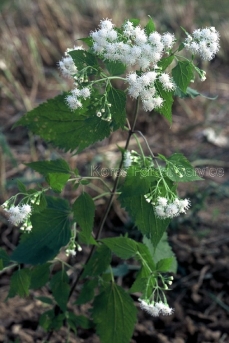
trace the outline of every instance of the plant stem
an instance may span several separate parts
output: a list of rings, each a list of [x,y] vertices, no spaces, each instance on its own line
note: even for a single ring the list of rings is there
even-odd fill
[[[123,164],[124,156],[122,155],[117,174],[115,179],[113,188],[110,194],[110,196],[104,216],[101,221],[99,227],[99,228],[95,237],[95,241],[99,239],[105,223],[113,202],[116,192],[121,172],[121,169]],[[69,301],[81,277],[83,273],[84,267],[86,266],[90,259],[96,247],[94,244],[91,248],[90,252],[84,264],[80,270],[70,290],[68,300]],[[128,135],[127,140],[125,146],[125,150],[129,149],[128,148],[131,136],[135,133],[134,131],[137,120],[137,118],[139,107],[139,97],[136,101],[134,113],[133,123],[132,126],[128,132]],[[61,309],[57,304],[54,309],[55,316],[61,313]],[[46,340],[49,341],[53,334],[53,330],[52,329],[47,336]]]

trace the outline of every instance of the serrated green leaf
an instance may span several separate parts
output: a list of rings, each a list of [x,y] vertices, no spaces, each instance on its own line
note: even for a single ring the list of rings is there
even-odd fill
[[[61,159],[55,159],[57,160],[45,161],[41,161],[29,163],[27,163],[28,166],[34,170],[45,176],[46,182],[50,185],[53,190],[57,192],[61,192],[66,183],[70,176],[70,170],[69,166],[65,160]]]
[[[48,264],[45,264],[34,267],[31,271],[31,280],[30,289],[38,289],[42,287],[47,283],[49,278],[50,270],[49,271],[50,265]]]
[[[202,178],[198,176],[196,171],[195,169],[183,154],[179,153],[175,153],[168,158],[166,164],[166,174],[169,179],[176,182],[187,182],[194,181],[203,180]]]
[[[158,261],[156,266],[156,270],[160,272],[169,272],[171,269],[174,259],[173,257],[168,257],[170,258],[166,258],[159,260],[161,261]]]
[[[96,331],[100,338],[102,343],[129,343],[130,340],[133,333],[134,327],[136,320],[136,308],[130,296],[120,287],[111,282],[103,292],[96,297],[93,306],[92,316],[96,325]]]
[[[172,105],[174,100],[173,99],[173,93],[171,90],[170,92],[163,89],[163,87],[159,81],[156,81],[155,84],[157,91],[160,96],[164,100],[162,106],[159,108],[157,108],[154,110],[161,114],[171,123],[172,121]]]
[[[65,246],[68,243],[71,236],[70,227],[70,222],[68,216],[70,212],[68,201],[58,198],[50,197],[46,197],[47,203],[47,208],[39,214],[37,213],[31,215],[32,229],[30,233],[25,235],[23,233],[23,238],[12,254],[11,259],[20,263],[24,263],[33,265],[42,264],[55,257],[58,253],[61,247]]]
[[[153,18],[150,18],[146,26],[145,27],[145,31],[147,34],[148,35],[149,35],[153,32],[155,31],[155,25],[152,19]]]
[[[70,287],[69,283],[68,276],[65,271],[62,270],[58,272],[51,278],[50,285],[53,296],[59,306],[63,312],[65,312],[67,307],[68,297],[69,297]]]
[[[97,287],[98,281],[97,279],[92,279],[94,280],[89,280],[84,283],[79,295],[77,299],[76,304],[79,305],[84,304],[91,301],[94,297],[95,288]]]
[[[142,196],[122,197],[122,193],[119,198],[122,207],[125,208],[132,218],[134,222],[140,231],[144,234],[148,235],[153,243],[155,248],[159,242],[169,223],[171,219],[164,219],[162,220],[156,217],[153,208],[153,206],[146,201],[143,195]]]
[[[85,68],[90,66],[95,68],[99,68],[96,57],[91,53],[87,51],[83,50],[73,50],[68,53],[72,58],[74,62],[74,63],[78,69],[79,70],[81,70]],[[91,73],[95,73],[95,72],[92,68]]]
[[[55,159],[57,160],[43,161],[38,161],[25,164],[34,170],[45,176],[50,173],[55,173],[70,174],[70,169],[68,164],[65,160],[61,159]]]
[[[83,235],[87,242],[87,244],[89,244],[93,227],[94,222],[95,208],[94,202],[90,196],[90,195],[86,193],[82,193],[76,200],[73,205],[72,208],[73,208],[74,220],[78,223],[82,230]]]
[[[39,324],[45,331],[58,330],[63,326],[63,322],[65,318],[65,314],[62,313],[56,316],[55,315],[55,314],[53,309],[45,312],[40,316],[39,320]]]
[[[84,272],[83,270],[82,278],[89,276],[93,277],[94,276],[98,276],[105,272],[108,268],[110,264],[111,260],[111,252],[109,248],[108,248],[103,244],[102,243],[96,250],[94,254],[85,267]]]
[[[174,55],[172,55],[161,59],[157,64],[160,69],[161,67],[161,71],[163,71],[172,63],[174,59]]]
[[[112,122],[114,126],[114,130],[116,130],[121,127],[122,128],[124,127],[126,120],[126,114],[125,110],[126,104],[126,94],[121,90],[119,90],[113,87],[111,87],[107,94],[107,99],[108,101],[111,105],[110,110],[112,118]]]
[[[29,269],[21,269],[16,271],[15,271],[11,277],[10,282],[10,287],[9,292],[7,298],[11,298],[17,295],[21,296],[19,297],[24,297],[28,296],[29,292],[30,280],[30,273]]]
[[[2,261],[2,267],[4,268],[8,266],[10,262],[10,259],[8,255],[4,249],[0,248],[0,258]]]
[[[168,237],[166,231],[163,235],[163,236],[156,248],[155,250],[150,240],[145,236],[144,236],[143,240],[144,244],[146,244],[152,255],[155,263],[159,263],[157,262],[159,261],[166,258],[173,258],[172,264],[167,272],[177,273],[177,261],[175,256],[169,244],[168,239]]]
[[[135,241],[129,238],[125,237],[115,237],[113,238],[106,238],[101,240],[111,251],[119,257],[123,259],[128,259],[135,255],[137,251],[137,245]]]
[[[172,74],[174,81],[179,88],[185,93],[186,93],[187,88],[190,83],[190,81],[194,78],[193,71],[193,66],[191,62],[187,61],[178,61],[177,65],[172,70]]]
[[[65,93],[47,101],[25,115],[17,122],[15,126],[23,125],[33,132],[54,145],[67,151],[72,151],[76,150],[79,152],[92,144],[109,136],[110,132],[110,127],[108,122],[100,119],[94,114],[96,111],[92,109],[85,102],[83,108],[73,111],[67,106],[65,98],[67,94]],[[86,112],[91,115],[88,117],[84,116]],[[91,106],[93,106],[93,102],[90,102]]]
[[[111,76],[116,76],[121,75],[125,73],[126,67],[123,63],[119,62],[110,61],[106,61],[105,64],[106,67]]]

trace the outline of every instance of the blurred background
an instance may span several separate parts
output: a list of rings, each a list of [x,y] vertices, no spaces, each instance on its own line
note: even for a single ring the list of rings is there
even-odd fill
[[[22,115],[47,99],[69,89],[69,81],[62,78],[56,64],[62,57],[66,49],[74,46],[79,38],[85,37],[98,26],[100,19],[111,18],[118,27],[127,18],[140,18],[142,26],[146,24],[149,14],[154,19],[157,30],[162,33],[167,31],[175,33],[176,37],[184,37],[181,26],[190,32],[197,28],[214,25],[220,33],[220,42],[221,48],[215,59],[209,63],[197,60],[198,66],[207,71],[207,80],[203,82],[196,81],[192,86],[207,97],[219,96],[214,101],[201,97],[193,99],[176,99],[173,108],[173,122],[171,126],[163,117],[155,113],[150,114],[142,112],[138,120],[138,127],[147,137],[154,152],[169,155],[175,152],[182,152],[203,175],[204,181],[180,185],[179,190],[180,196],[190,198],[193,206],[187,216],[175,219],[170,226],[169,231],[170,243],[178,258],[178,271],[169,296],[169,304],[176,309],[173,317],[153,319],[139,310],[139,324],[137,324],[132,343],[148,342],[165,343],[188,343],[229,342],[229,237],[228,233],[229,207],[229,163],[228,159],[229,145],[229,118],[228,114],[229,82],[229,2],[225,0],[150,0],[66,0],[45,0],[41,1],[27,0],[1,0],[0,7],[0,204],[17,193],[17,178],[31,188],[43,182],[39,175],[27,168],[24,163],[34,161],[59,157],[66,158],[73,168],[77,167],[82,175],[89,175],[91,166],[97,164],[106,167],[115,166],[120,157],[116,144],[123,146],[127,134],[119,131],[113,133],[111,137],[73,157],[51,146],[21,127],[11,130],[12,126]],[[40,302],[32,300],[37,295],[34,291],[28,299],[12,299],[6,303],[0,303],[0,342],[41,342],[44,332],[37,326],[39,315],[44,309]],[[124,233],[134,226],[129,217],[115,201],[105,229],[116,234]],[[0,213],[0,228],[1,232],[0,245],[10,253],[18,242],[19,233]],[[99,342],[92,330],[81,330],[77,339],[72,335],[69,342]],[[7,292],[10,274],[5,273],[0,279],[0,300],[4,300]],[[69,186],[62,195],[72,201],[79,194]],[[101,190],[101,184],[93,183],[88,186],[92,195],[97,195]],[[121,284],[129,286],[131,275],[125,275],[121,273],[118,277]],[[104,209],[106,199],[100,199],[98,202],[97,221]],[[55,342],[65,342],[66,333],[64,329],[57,335]],[[79,264],[86,255],[85,250],[76,256],[74,263]],[[137,150],[134,139],[130,147]],[[107,183],[113,183],[112,178],[108,178]]]

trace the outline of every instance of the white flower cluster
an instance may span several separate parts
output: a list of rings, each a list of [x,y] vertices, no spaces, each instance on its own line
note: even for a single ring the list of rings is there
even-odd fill
[[[157,93],[155,86],[155,81],[158,79],[164,90],[171,91],[175,89],[175,85],[173,82],[171,77],[166,73],[158,73],[155,71],[144,72],[140,77],[135,73],[130,73],[127,77],[127,81],[129,85],[128,91],[129,95],[136,99],[140,95],[143,105],[145,111],[151,111],[155,108],[159,108],[163,105],[163,100]]]
[[[110,61],[118,61],[123,63],[128,66],[132,66],[138,64],[140,69],[144,70],[148,69],[151,65],[156,66],[157,62],[159,61],[166,50],[171,49],[175,42],[175,38],[173,34],[167,33],[161,35],[157,32],[153,32],[148,36],[144,30],[140,26],[134,27],[133,22],[127,21],[123,26],[123,34],[119,33],[114,29],[114,25],[108,18],[100,22],[99,30],[92,32],[91,36],[93,40],[93,49],[95,53]]]
[[[85,87],[81,89],[76,88],[71,91],[71,95],[66,96],[66,99],[65,97],[68,107],[69,105],[70,109],[74,111],[75,110],[78,108],[82,107],[82,103],[81,100],[82,98],[85,99],[89,97],[90,97],[91,93],[89,88],[87,87]]]
[[[208,60],[208,61],[212,60],[219,49],[219,33],[220,32],[216,31],[215,27],[209,27],[211,28],[198,29],[193,32],[192,35],[188,35],[184,43],[185,47],[190,50],[193,54],[198,54],[201,56],[203,60]]]
[[[149,304],[145,301],[139,298],[140,304],[141,309],[145,310],[147,313],[155,317],[159,316],[160,314],[165,315],[169,315],[173,314],[174,310],[174,309],[169,307],[168,305],[163,303],[164,302],[157,302],[150,304]]]
[[[180,199],[176,198],[173,202],[168,202],[168,200],[164,197],[158,197],[157,200],[157,205],[155,206],[155,210],[156,214],[158,217],[163,219],[168,218],[172,218],[182,213],[186,213],[186,210],[188,210],[190,206],[190,200],[186,199]]]
[[[76,67],[72,58],[68,53],[71,51],[78,50],[83,50],[83,48],[81,46],[77,47],[75,45],[73,49],[68,48],[65,53],[65,57],[62,58],[58,63],[58,65],[63,76],[72,77],[76,74],[77,74],[77,67]]]
[[[17,226],[18,225],[26,220],[30,215],[32,210],[30,205],[26,204],[25,204],[21,206],[12,206],[5,212],[8,212],[9,216],[9,220],[12,224]]]

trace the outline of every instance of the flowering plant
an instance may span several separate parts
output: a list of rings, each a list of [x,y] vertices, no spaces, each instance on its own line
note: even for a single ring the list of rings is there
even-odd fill
[[[67,50],[59,65],[62,74],[72,79],[74,86],[69,93],[60,95],[35,108],[20,119],[17,125],[23,125],[55,146],[64,150],[81,152],[85,148],[109,136],[112,132],[121,128],[128,133],[125,148],[119,148],[122,154],[112,190],[98,174],[87,177],[80,176],[77,169],[72,170],[66,161],[61,159],[28,163],[29,167],[43,175],[49,187],[29,190],[22,183],[18,183],[20,193],[5,202],[3,206],[12,224],[20,227],[22,233],[20,243],[9,257],[2,249],[0,253],[3,270],[18,265],[18,269],[12,275],[8,297],[28,295],[30,289],[37,289],[49,284],[55,306],[40,317],[40,324],[48,333],[47,341],[51,338],[53,330],[59,329],[64,323],[75,332],[78,326],[95,329],[103,343],[128,343],[132,335],[137,314],[134,300],[139,299],[140,307],[152,316],[170,315],[174,312],[167,302],[165,292],[172,283],[173,277],[171,273],[176,273],[176,259],[167,241],[166,230],[172,218],[186,212],[191,205],[189,199],[180,199],[176,191],[178,183],[201,180],[190,163],[181,153],[175,153],[169,157],[153,153],[145,136],[136,128],[140,103],[146,112],[157,111],[172,123],[172,107],[174,96],[193,97],[201,94],[189,87],[197,74],[203,82],[207,74],[194,64],[194,55],[199,54],[204,60],[212,60],[219,48],[219,34],[213,27],[195,30],[191,36],[185,30],[187,38],[178,45],[175,36],[168,32],[161,35],[156,30],[151,18],[145,27],[141,28],[137,19],[127,20],[120,28],[116,28],[110,19],[105,19],[100,22],[98,30],[91,32],[89,37],[80,40],[89,47],[76,46]],[[117,195],[121,205],[129,213],[142,236],[142,243],[128,236],[101,238],[101,234],[113,201]],[[62,271],[52,274],[52,265],[61,261],[57,256],[61,249],[65,249],[66,256],[75,255],[85,244],[90,246],[90,252],[86,261],[73,280],[68,271],[74,267],[62,261]],[[129,273],[128,263],[120,264],[120,268],[111,268],[112,253],[122,260],[136,259],[138,266],[135,280],[128,292],[115,282],[116,276]],[[96,199],[110,193],[107,207],[96,232],[94,232],[94,220]],[[76,304],[92,303],[92,309],[87,316],[80,316],[69,310],[68,303],[76,289],[78,293]],[[72,205],[59,195],[68,181],[77,187],[82,187],[82,192]],[[106,192],[93,198],[85,191],[86,185],[95,178],[100,180],[106,188]],[[128,150],[131,136],[135,137],[138,144],[140,153]],[[135,103],[133,113],[126,115],[126,103],[129,98],[133,98]],[[146,157],[137,136],[141,136],[149,152]],[[180,54],[184,48],[192,52],[190,59]],[[115,79],[120,83],[120,88],[116,88]],[[27,265],[21,269],[21,264]],[[123,175],[124,181],[120,182]]]

